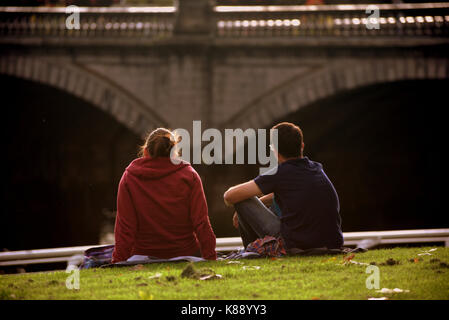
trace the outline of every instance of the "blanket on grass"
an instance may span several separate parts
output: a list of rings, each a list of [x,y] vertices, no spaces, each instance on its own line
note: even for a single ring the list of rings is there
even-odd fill
[[[293,256],[331,255],[364,252],[368,249],[360,248],[350,248],[344,247],[336,249],[329,249],[325,247],[321,248],[302,249],[296,248],[285,248],[282,238],[277,238],[269,236],[265,236],[264,238],[258,239],[248,245],[247,248],[225,254],[219,254],[218,260],[248,259],[270,257]],[[84,259],[80,267],[82,269],[86,269],[100,267],[105,268],[131,266],[141,264],[175,262],[195,262],[206,261],[205,259],[193,256],[181,256],[168,259],[161,259],[156,257],[140,255],[136,255],[127,260],[112,264],[112,253],[114,249],[114,245],[106,245],[108,246],[94,247],[86,250],[84,254]]]

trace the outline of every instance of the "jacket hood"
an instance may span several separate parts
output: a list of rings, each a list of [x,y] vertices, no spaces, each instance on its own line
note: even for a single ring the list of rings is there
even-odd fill
[[[178,171],[187,166],[191,166],[188,162],[181,160],[179,164],[173,164],[170,158],[168,157],[148,158],[150,157],[142,157],[134,160],[130,164],[126,169],[127,172],[132,175],[139,178],[148,180],[159,179],[166,176]]]

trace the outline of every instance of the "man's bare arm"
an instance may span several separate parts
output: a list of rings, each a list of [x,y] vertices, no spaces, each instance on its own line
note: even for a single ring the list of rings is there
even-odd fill
[[[265,195],[259,198],[263,204],[267,207],[270,207],[273,203],[273,201],[274,193],[270,193],[270,194]]]
[[[224,197],[224,201],[227,206],[231,206],[236,203],[245,200],[254,196],[262,196],[263,194],[255,182],[253,180],[246,182],[230,188],[225,192]]]

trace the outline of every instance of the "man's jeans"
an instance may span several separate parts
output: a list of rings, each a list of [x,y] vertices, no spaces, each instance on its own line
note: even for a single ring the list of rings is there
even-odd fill
[[[280,237],[280,218],[269,209],[256,197],[251,198],[235,204],[234,205],[238,217],[239,229],[242,239],[244,247],[259,238],[263,238],[267,235],[275,237]]]

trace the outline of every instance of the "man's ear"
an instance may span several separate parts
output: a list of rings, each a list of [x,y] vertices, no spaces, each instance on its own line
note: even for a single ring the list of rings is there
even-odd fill
[[[305,146],[304,142],[302,142],[301,148],[303,151]]]
[[[146,147],[143,152],[145,158],[146,157],[150,157],[149,153]]]
[[[277,159],[279,164],[283,163],[284,161],[285,163],[285,159],[281,154],[277,153]]]

